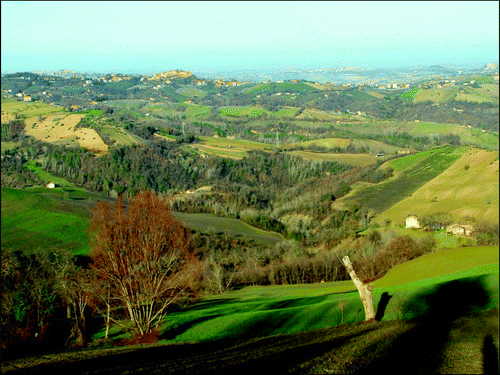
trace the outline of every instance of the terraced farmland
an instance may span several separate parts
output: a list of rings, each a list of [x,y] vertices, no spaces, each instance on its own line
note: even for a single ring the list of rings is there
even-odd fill
[[[438,103],[451,102],[456,98],[459,91],[459,88],[455,86],[448,86],[440,88],[433,88],[424,90],[424,89],[419,90],[417,94],[414,97],[414,102],[419,102],[432,101]]]

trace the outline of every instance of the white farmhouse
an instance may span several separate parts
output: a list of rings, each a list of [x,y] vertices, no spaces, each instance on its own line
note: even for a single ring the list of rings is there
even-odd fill
[[[411,215],[406,218],[406,228],[420,228],[421,226],[418,217],[414,215]]]

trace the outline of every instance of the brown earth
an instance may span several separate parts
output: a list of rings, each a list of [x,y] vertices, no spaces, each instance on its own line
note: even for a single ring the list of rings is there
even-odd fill
[[[102,153],[108,151],[108,147],[96,131],[88,128],[82,128],[75,130],[75,127],[85,115],[81,114],[72,114],[68,115],[62,114],[52,114],[43,117],[41,122],[38,117],[29,118],[25,121],[25,125],[26,134],[40,140],[48,142],[58,142],[62,141],[77,142],[82,147],[94,153]]]

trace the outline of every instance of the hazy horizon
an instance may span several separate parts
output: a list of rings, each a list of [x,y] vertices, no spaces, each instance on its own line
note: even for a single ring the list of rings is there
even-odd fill
[[[498,3],[493,2],[197,2],[2,2],[1,72],[67,69],[84,72],[109,72],[143,74],[176,69],[195,71],[231,71],[245,69],[278,69],[287,67],[316,69],[349,66],[370,68],[449,64],[467,66],[491,62],[498,63]]]

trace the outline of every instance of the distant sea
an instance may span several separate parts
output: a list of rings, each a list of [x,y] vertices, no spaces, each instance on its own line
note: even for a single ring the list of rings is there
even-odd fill
[[[280,69],[291,67],[299,69],[313,69],[352,66],[367,68],[379,68],[402,67],[421,65],[444,65],[451,62],[443,58],[434,58],[429,57],[410,60],[395,56],[388,59],[384,56],[342,56],[338,54],[329,54],[323,51],[315,51],[295,53],[291,52],[250,53],[245,52],[181,53],[170,53],[166,50],[164,53],[136,55],[121,54],[95,55],[56,55],[2,54],[1,65],[2,74],[11,71],[56,71],[66,69],[81,72],[110,73],[149,74],[178,69],[196,72],[229,73],[233,71],[250,70],[258,70],[262,71]],[[498,57],[489,58],[476,56],[473,60],[460,62],[461,66],[474,65],[483,65],[487,62],[497,61]]]

